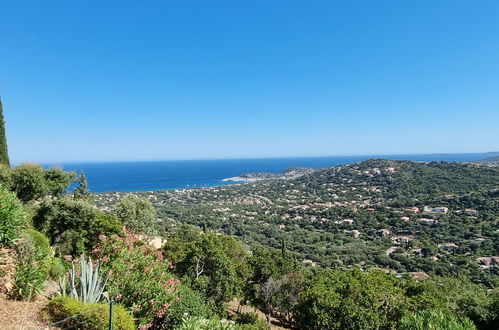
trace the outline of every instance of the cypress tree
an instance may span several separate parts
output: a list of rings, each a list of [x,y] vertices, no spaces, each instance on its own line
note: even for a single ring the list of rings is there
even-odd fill
[[[8,154],[7,143],[5,132],[5,123],[3,113],[3,109],[1,99],[0,100],[0,164],[7,165],[5,166],[10,166],[10,162]]]

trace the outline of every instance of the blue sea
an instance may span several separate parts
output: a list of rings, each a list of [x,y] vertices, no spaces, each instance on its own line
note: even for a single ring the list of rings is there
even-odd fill
[[[289,158],[247,159],[201,160],[171,161],[110,162],[100,163],[86,163],[46,164],[47,168],[54,165],[62,166],[63,170],[82,171],[86,174],[91,192],[104,192],[115,191],[122,192],[193,188],[218,186],[227,185],[236,183],[221,181],[225,178],[232,177],[249,172],[265,172],[278,173],[288,168],[298,166],[314,168],[324,168],[338,165],[349,164],[368,159],[374,156],[345,156],[323,157]],[[375,158],[381,158],[399,160],[426,161],[473,161],[493,156],[499,153],[475,153],[473,154],[438,154],[416,155],[376,155]]]

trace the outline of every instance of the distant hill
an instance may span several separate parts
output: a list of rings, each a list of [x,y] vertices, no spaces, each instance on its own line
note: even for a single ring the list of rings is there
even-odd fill
[[[476,161],[478,163],[499,163],[499,156],[491,156],[493,157],[489,157]]]

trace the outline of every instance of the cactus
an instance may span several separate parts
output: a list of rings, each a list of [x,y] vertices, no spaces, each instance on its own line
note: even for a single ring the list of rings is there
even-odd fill
[[[84,303],[95,303],[101,301],[103,298],[108,300],[107,294],[104,289],[107,282],[107,278],[103,281],[100,271],[100,265],[98,262],[94,268],[91,258],[89,257],[87,262],[83,254],[80,259],[80,271],[78,275],[74,261],[71,268],[68,273],[69,279],[69,296]],[[64,296],[68,295],[68,291],[66,277],[62,277],[59,281],[60,295]]]

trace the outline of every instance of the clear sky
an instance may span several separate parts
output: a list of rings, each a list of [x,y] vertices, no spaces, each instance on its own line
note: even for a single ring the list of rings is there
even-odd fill
[[[14,162],[27,161],[51,162],[105,160],[180,159],[455,152],[499,151],[499,1],[426,0],[360,1],[227,0],[179,1],[90,1],[1,0],[0,5],[0,94],[3,100],[11,158]]]

